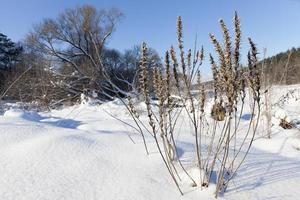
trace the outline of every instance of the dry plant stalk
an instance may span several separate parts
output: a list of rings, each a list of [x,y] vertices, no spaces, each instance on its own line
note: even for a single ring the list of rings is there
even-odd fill
[[[179,55],[179,60],[173,46],[165,53],[165,65],[163,69],[153,68],[153,84],[150,80],[148,67],[147,44],[142,43],[142,56],[140,64],[140,88],[146,107],[150,132],[154,139],[161,157],[179,191],[183,194],[179,184],[182,179],[180,169],[191,181],[193,186],[208,187],[213,179],[212,174],[217,174],[216,197],[227,188],[228,184],[233,178],[247,156],[257,131],[260,112],[260,74],[258,68],[257,47],[249,37],[250,50],[248,56],[248,67],[242,68],[240,64],[240,54],[241,38],[240,21],[236,12],[234,19],[234,42],[232,43],[229,31],[224,21],[220,19],[220,24],[223,35],[223,44],[220,43],[214,35],[210,34],[211,41],[214,46],[218,61],[217,63],[212,54],[208,55],[213,73],[214,84],[213,86],[214,96],[211,100],[206,96],[205,85],[201,80],[200,67],[204,58],[204,51],[202,47],[199,51],[195,45],[194,52],[190,49],[186,54],[184,48],[182,19],[178,16],[177,25],[177,32]],[[178,154],[178,147],[174,136],[175,132],[182,132],[177,120],[185,118],[191,125],[191,129],[184,130],[195,137],[195,163],[200,175],[198,181],[189,174],[188,166],[183,165]],[[245,98],[247,89],[252,95],[254,104],[251,111],[251,116],[247,130],[242,133],[239,129],[242,114],[244,110]],[[206,115],[206,101],[213,101],[215,112],[222,115],[217,117]],[[129,98],[128,105],[133,117],[140,119],[133,104]],[[197,94],[193,94],[194,89],[195,77],[197,77]],[[136,120],[141,127],[148,127],[142,120]],[[154,85],[154,93],[149,92],[150,85]],[[241,141],[237,142],[237,134],[242,135]],[[157,97],[157,104],[153,103],[153,96]]]

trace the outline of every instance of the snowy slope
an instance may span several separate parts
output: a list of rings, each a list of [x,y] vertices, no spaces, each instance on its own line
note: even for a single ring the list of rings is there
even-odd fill
[[[170,184],[170,178],[157,153],[153,151],[151,156],[146,156],[139,137],[134,138],[137,144],[133,144],[124,131],[124,127],[100,111],[96,114],[94,108],[78,107],[74,112],[72,118],[80,113],[80,120],[43,117],[24,113],[15,110],[6,112],[0,119],[1,132],[0,137],[0,172],[3,176],[0,180],[0,199],[22,199],[31,200],[35,199],[42,200],[67,199],[74,200],[93,199],[97,200],[102,199],[182,199],[174,185]],[[68,108],[59,114],[70,114]],[[197,194],[186,195],[185,199],[195,199],[189,197]],[[84,131],[79,129],[89,130]]]
[[[151,138],[146,137],[150,150],[150,155],[146,156],[141,137],[132,130],[108,115],[106,110],[123,119],[130,120],[123,107],[115,101],[101,106],[93,106],[85,104],[41,114],[20,111],[15,109],[7,111],[0,118],[0,199],[53,200],[88,200],[92,199],[99,200],[140,200],[145,199],[154,200],[183,199],[213,199],[213,188],[201,191],[186,184],[183,185],[184,196],[180,195],[165,168]],[[238,175],[230,185],[227,192],[220,199],[297,199],[300,195],[300,152],[297,148],[299,144],[299,129],[284,130],[275,124],[272,128],[273,134],[271,140],[259,138],[263,133],[259,135]],[[295,119],[300,115],[300,102],[292,98],[280,106],[290,118]],[[188,159],[194,152],[194,148],[191,144],[189,136],[184,136],[177,141],[182,152],[182,160]],[[277,101],[284,95],[284,90],[275,91]]]

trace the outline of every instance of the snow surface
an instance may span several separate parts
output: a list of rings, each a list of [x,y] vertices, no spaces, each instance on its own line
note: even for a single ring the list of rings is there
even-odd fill
[[[115,101],[101,105],[92,105],[87,103],[45,113],[27,112],[17,109],[7,110],[0,118],[0,199],[7,200],[113,200],[159,200],[180,199],[184,200],[203,199],[213,199],[214,187],[202,191],[189,185],[186,179],[182,185],[184,196],[180,195],[172,181],[156,149],[154,142],[150,136],[146,138],[150,151],[150,156],[146,155],[141,137],[131,129],[110,116],[107,112],[126,120],[130,123],[130,117],[119,101]],[[273,92],[273,115],[272,139],[263,139],[264,129],[260,127],[260,131],[246,160],[238,172],[237,176],[229,186],[226,193],[218,199],[298,199],[300,195],[300,136],[299,125],[296,129],[285,130],[279,127],[278,119],[282,117],[288,117],[290,121],[300,120],[300,100],[295,95],[284,98],[288,90],[276,87]],[[177,140],[183,162],[189,163],[195,150],[192,142],[193,136],[185,135]],[[250,119],[247,114],[242,118],[245,123]],[[142,103],[139,107],[142,111],[144,107]]]

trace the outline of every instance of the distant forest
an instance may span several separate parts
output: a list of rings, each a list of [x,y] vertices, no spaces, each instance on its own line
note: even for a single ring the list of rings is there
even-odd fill
[[[300,48],[292,48],[292,49],[262,60],[260,64],[261,64],[264,73],[262,78],[270,84],[287,84],[287,85],[300,83]]]
[[[116,9],[100,10],[88,5],[66,10],[56,18],[43,20],[38,24],[33,26],[33,28],[22,41],[15,43],[6,34],[0,33],[0,100],[12,100],[26,102],[35,102],[38,106],[55,107],[67,102],[73,103],[81,100],[82,94],[105,101],[112,100],[117,96],[126,97],[130,91],[138,95],[139,89],[141,52],[138,44],[122,52],[108,48],[107,44],[112,35],[123,17],[123,13]],[[255,61],[262,70],[262,81],[268,85],[275,84],[293,84],[300,83],[300,48],[292,48],[292,49],[269,58],[263,59],[259,62]],[[149,47],[147,69],[150,80],[154,80],[153,69],[163,70],[164,59],[153,49]],[[186,58],[187,63],[191,64],[192,53],[191,49]],[[179,78],[183,75],[182,71],[177,73]],[[207,86],[214,85],[210,82],[205,82]],[[202,50],[198,55],[205,55]],[[204,56],[200,56],[202,61]]]

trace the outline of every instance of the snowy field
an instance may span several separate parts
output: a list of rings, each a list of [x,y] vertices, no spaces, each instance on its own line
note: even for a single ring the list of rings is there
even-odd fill
[[[127,200],[159,200],[180,199],[185,200],[202,199],[213,199],[214,187],[203,190],[195,188],[183,183],[184,196],[181,196],[172,182],[151,137],[146,138],[150,151],[150,156],[146,155],[141,137],[130,128],[110,116],[107,112],[123,120],[130,122],[130,118],[122,105],[116,101],[100,105],[91,105],[87,103],[45,113],[25,112],[18,109],[9,109],[0,116],[0,199],[7,200]],[[219,199],[262,199],[299,199],[300,195],[300,100],[300,86],[299,86],[277,87],[272,90],[272,123],[272,139],[263,138],[266,132],[263,119],[257,137],[245,162],[240,169],[237,176],[229,186],[226,193]],[[194,137],[184,134],[176,140],[181,151],[180,158],[183,162],[192,163],[195,152],[194,147],[190,141]],[[284,117],[294,123],[296,127],[292,129],[284,129],[279,126],[279,120]],[[244,116],[243,121],[249,120]]]

